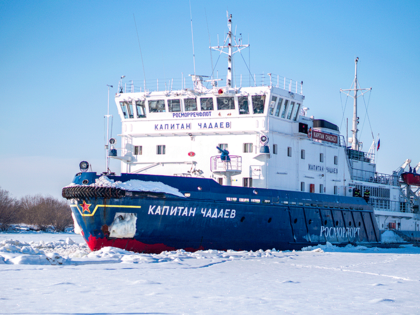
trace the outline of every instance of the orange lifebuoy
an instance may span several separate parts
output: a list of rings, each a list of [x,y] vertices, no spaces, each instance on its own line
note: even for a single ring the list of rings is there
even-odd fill
[[[221,94],[223,94],[223,89],[219,89],[218,92],[219,96]]]

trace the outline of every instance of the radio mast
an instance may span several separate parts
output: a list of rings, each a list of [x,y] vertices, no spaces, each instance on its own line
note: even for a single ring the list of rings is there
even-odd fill
[[[212,49],[228,55],[228,61],[227,82],[227,89],[230,89],[232,87],[233,83],[232,68],[233,70],[233,55],[238,52],[250,46],[248,45],[250,44],[244,45],[232,45],[232,15],[227,12],[228,22],[228,33],[226,38],[224,42],[225,45],[227,41],[227,45],[219,46],[213,46],[209,48]],[[228,52],[223,51],[226,47],[228,50]],[[238,50],[234,51],[233,52],[232,48],[236,48]],[[236,43],[236,39],[234,38],[235,43]]]
[[[350,93],[345,93],[346,95],[354,98],[353,116],[352,135],[352,144],[351,149],[359,151],[360,149],[360,143],[357,136],[358,131],[357,126],[359,123],[359,118],[357,114],[357,99],[358,97],[363,95],[367,92],[372,90],[372,88],[358,88],[357,73],[357,66],[359,58],[357,57],[355,60],[355,76],[354,81],[352,85],[354,89],[340,89],[340,92],[347,92],[354,91],[354,96],[350,95]],[[362,92],[359,96],[358,91],[364,91],[366,92]]]

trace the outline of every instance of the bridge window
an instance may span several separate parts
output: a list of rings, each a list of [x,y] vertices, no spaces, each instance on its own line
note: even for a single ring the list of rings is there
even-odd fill
[[[282,110],[281,117],[281,118],[285,118],[286,116],[287,109],[289,100],[286,100],[284,106]]]
[[[301,159],[305,159],[305,150],[301,150]]]
[[[235,97],[218,97],[217,100],[217,109],[220,110],[230,110],[235,109],[234,98]]]
[[[142,146],[134,146],[134,155],[142,155]]]
[[[294,118],[292,119],[295,121],[298,119],[299,115],[300,108],[301,104],[297,103],[295,107],[295,111],[293,115]]]
[[[295,102],[291,102],[290,106],[289,107],[289,111],[287,116],[287,120],[288,119],[290,120],[292,116],[293,110],[295,106]]]
[[[275,112],[275,116],[278,117],[279,117],[280,111],[283,101],[283,100],[284,99],[280,98]]]
[[[121,109],[124,117],[126,119],[128,118],[127,107],[125,102],[120,102]]]
[[[189,99],[184,99],[185,112],[186,111],[197,111],[197,103],[195,98],[187,98]]]
[[[127,103],[128,112],[129,118],[134,118],[134,111],[133,104],[131,101]]]
[[[270,104],[270,115],[273,115],[274,114],[275,106],[277,101],[277,97],[276,96],[272,96],[272,98]]]
[[[181,110],[180,99],[169,99],[168,102],[168,111],[171,112],[181,112]]]
[[[253,113],[256,114],[263,114],[264,112],[265,95],[254,95],[253,97],[252,95]]]
[[[320,184],[319,187],[319,193],[323,194],[322,193],[324,192],[324,188],[323,184]]]
[[[273,144],[273,154],[277,154],[278,150],[277,149],[277,144]]]
[[[249,108],[248,97],[246,96],[240,96],[242,97],[238,97],[239,110],[239,114],[249,114]]]
[[[244,143],[243,146],[243,152],[246,153],[252,153],[253,151],[253,144],[251,143]]]
[[[136,102],[137,114],[137,118],[146,118],[145,101],[143,100],[137,100]]]
[[[287,149],[287,155],[288,157],[292,157],[292,149],[293,148],[289,147]]]
[[[213,110],[213,98],[202,98],[200,99],[201,107],[201,111]]]
[[[337,165],[338,165],[338,156],[334,156],[334,164]]]
[[[243,187],[252,187],[252,178],[243,178]]]
[[[334,186],[334,195],[337,195],[338,193],[338,187],[336,186]]]
[[[305,182],[301,182],[301,191],[304,192],[305,190]]]
[[[162,155],[166,154],[166,146],[164,145],[157,145],[157,153],[158,155]]]
[[[149,100],[148,102],[149,108],[149,112],[151,113],[162,112],[166,112],[165,103],[165,101],[163,100]]]
[[[322,153],[320,153],[320,162],[324,162],[324,154]]]

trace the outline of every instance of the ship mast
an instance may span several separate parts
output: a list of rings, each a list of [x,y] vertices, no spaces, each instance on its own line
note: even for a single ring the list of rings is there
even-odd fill
[[[229,89],[232,85],[232,14],[231,14],[228,19],[228,30],[229,28],[228,35],[228,63],[227,82],[227,86]]]
[[[227,47],[226,45],[220,46],[211,46],[210,49],[212,49],[228,55],[227,84],[226,86],[228,90],[229,89],[233,86],[233,78],[232,74],[233,66],[233,55],[250,46],[248,45],[250,44],[244,45],[240,45],[242,44],[236,45],[238,44],[234,45],[233,46],[232,39],[236,42],[236,38],[232,38],[232,14],[229,15],[227,11],[228,21],[228,33],[226,38],[224,42],[224,45],[227,41]],[[228,52],[223,51],[226,47],[228,50]],[[234,48],[238,49],[235,51],[233,51],[233,47]],[[241,42],[240,40],[239,43]]]
[[[352,96],[348,93],[346,93],[346,95],[354,98],[353,115],[352,136],[352,144],[351,149],[359,151],[361,148],[360,143],[357,136],[358,131],[357,126],[359,123],[359,118],[357,114],[357,99],[358,97],[363,95],[368,91],[372,90],[372,88],[358,88],[357,73],[357,66],[359,58],[357,57],[355,60],[355,76],[353,84],[353,89],[340,89],[341,92],[347,92],[354,91],[354,96]],[[358,91],[364,91],[359,95],[358,96]]]

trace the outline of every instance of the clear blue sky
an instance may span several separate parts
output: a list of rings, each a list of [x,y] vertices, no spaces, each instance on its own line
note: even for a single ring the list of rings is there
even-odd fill
[[[114,84],[113,95],[121,75],[126,75],[127,79],[144,79],[133,15],[136,19],[147,79],[179,78],[193,72],[189,1],[0,1],[0,186],[16,197],[37,193],[59,197],[63,186],[71,182],[81,160],[89,160],[97,173],[104,170],[104,116],[107,105],[107,84]],[[345,123],[341,125],[345,97],[340,98],[339,88],[350,88],[354,73],[354,58],[359,57],[359,81],[362,87],[373,87],[368,110],[373,134],[380,134],[381,146],[378,156],[378,172],[390,173],[409,157],[415,165],[420,159],[417,131],[420,111],[418,94],[420,83],[420,1],[191,1],[193,19],[197,74],[210,74],[209,32],[212,45],[217,44],[217,34],[221,40],[226,32],[226,10],[233,14],[233,23],[246,42],[251,42],[251,73],[273,73],[304,82],[305,105],[310,108],[309,115],[328,120],[339,125],[345,135]],[[372,141],[371,133],[362,99],[360,103],[361,137],[367,151]],[[120,133],[121,128],[115,105],[111,96],[111,110],[115,117],[114,135]],[[239,57],[235,63],[237,73],[248,73]],[[218,64],[219,76],[225,75],[226,59],[221,59]],[[347,103],[345,118],[351,119],[351,98]],[[119,172],[119,164],[113,163],[113,168]]]

